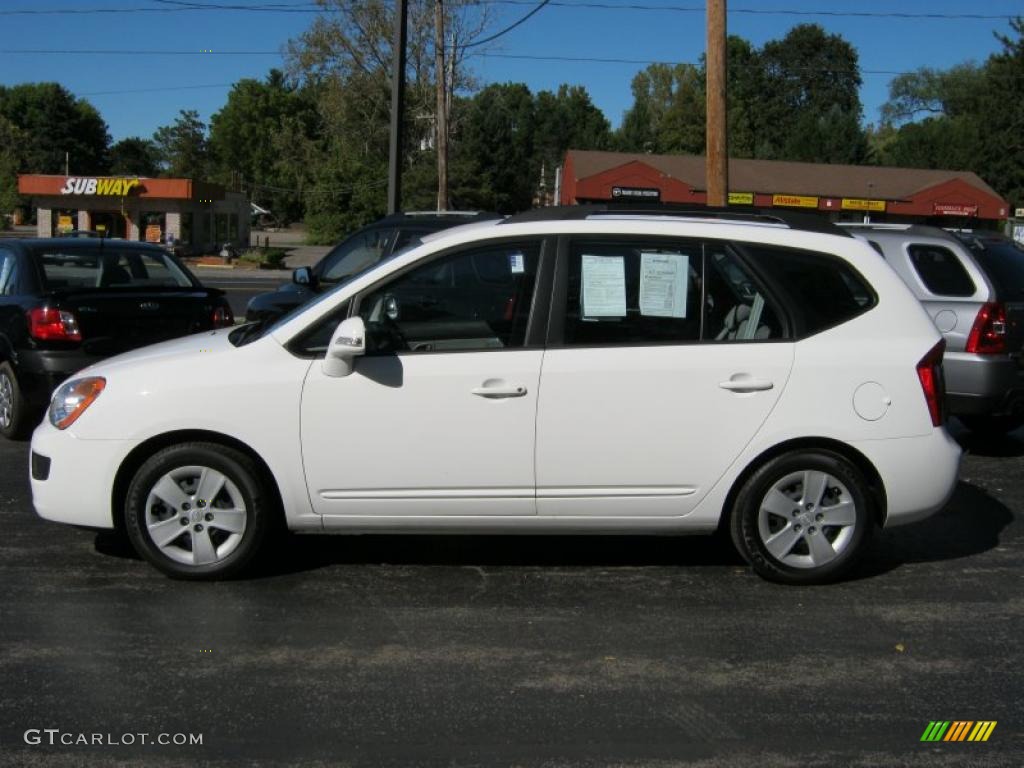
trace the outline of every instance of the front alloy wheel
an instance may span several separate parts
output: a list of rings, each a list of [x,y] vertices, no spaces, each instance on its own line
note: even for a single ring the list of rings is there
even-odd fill
[[[770,580],[795,584],[822,583],[838,579],[853,567],[870,540],[874,524],[871,492],[860,470],[842,456],[824,451],[802,451],[776,457],[757,470],[744,484],[737,496],[730,522],[733,541],[740,553],[760,575]]]
[[[0,434],[10,439],[22,439],[27,435],[31,427],[27,404],[13,371],[9,363],[0,363]]]
[[[244,569],[257,554],[275,517],[276,510],[260,480],[260,475],[252,459],[239,451],[223,446],[204,443],[189,443],[170,447],[155,454],[140,467],[128,490],[125,511],[126,528],[134,546],[141,556],[172,577],[190,579],[213,579],[231,577]]]

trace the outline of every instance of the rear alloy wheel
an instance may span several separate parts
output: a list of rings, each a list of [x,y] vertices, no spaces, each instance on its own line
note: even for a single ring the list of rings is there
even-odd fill
[[[275,519],[276,510],[271,497],[261,485],[256,465],[247,455],[228,447],[205,443],[187,443],[164,449],[147,460],[137,472],[129,488],[125,509],[126,528],[133,545],[139,554],[165,573],[177,579],[214,580],[238,575],[257,556]]]
[[[10,364],[5,362],[0,365],[0,434],[9,439],[24,439],[28,434],[31,427],[29,409],[28,404],[22,393]]]
[[[731,519],[731,532],[735,546],[758,574],[770,580],[790,584],[812,584],[833,581],[844,575],[854,566],[870,540],[874,525],[870,492],[860,471],[843,457],[827,452],[810,451],[786,454],[769,461],[748,479],[737,496]]]

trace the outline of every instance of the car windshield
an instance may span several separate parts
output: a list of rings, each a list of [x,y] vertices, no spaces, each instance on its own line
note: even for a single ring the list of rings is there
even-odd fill
[[[1013,241],[1007,240],[985,239],[972,247],[972,253],[988,274],[994,285],[998,296],[1005,298],[1018,298],[1024,294],[1024,250]]]
[[[187,274],[167,255],[156,250],[145,249],[109,248],[98,245],[91,248],[49,248],[36,251],[37,260],[41,267],[46,290],[74,289],[135,290],[142,288],[193,288],[194,284]]]

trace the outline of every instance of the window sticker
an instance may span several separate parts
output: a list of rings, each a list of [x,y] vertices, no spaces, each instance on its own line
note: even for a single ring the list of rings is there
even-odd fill
[[[641,269],[639,293],[639,304],[642,316],[685,318],[687,309],[687,298],[689,271],[689,255],[677,253],[663,253],[641,252]]]
[[[510,270],[512,274],[520,274],[525,272],[525,260],[522,252],[514,252],[509,255]]]
[[[605,256],[582,254],[581,300],[583,317],[625,317],[627,313],[626,308],[625,268],[623,256]]]

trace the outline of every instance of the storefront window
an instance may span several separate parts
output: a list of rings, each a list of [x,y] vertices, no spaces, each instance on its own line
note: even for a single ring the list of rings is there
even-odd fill
[[[166,229],[166,214],[161,212],[143,212],[141,218],[142,228],[141,239],[147,242],[156,243],[162,243]]]
[[[192,244],[193,228],[193,213],[182,213],[180,216],[179,241],[185,244]]]
[[[233,242],[236,242],[239,238],[239,231],[238,229],[239,221],[237,213],[231,213],[229,219],[229,235],[228,239]]]
[[[52,212],[52,230],[55,235],[67,234],[77,228],[77,211],[70,209],[54,209]]]
[[[221,244],[228,241],[228,215],[225,213],[217,213],[215,216],[215,239],[218,244]]]

